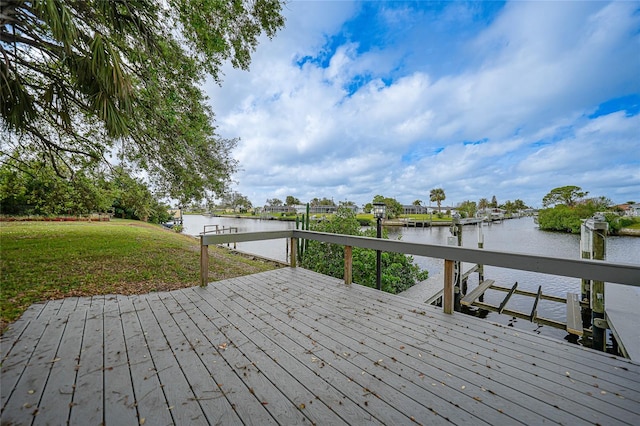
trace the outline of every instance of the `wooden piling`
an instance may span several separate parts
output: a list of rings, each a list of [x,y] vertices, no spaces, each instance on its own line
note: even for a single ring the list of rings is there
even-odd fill
[[[208,249],[208,245],[204,245],[203,242],[204,235],[201,235],[201,244],[200,267],[200,286],[205,288],[208,284],[209,257]]]
[[[605,306],[605,287],[603,281],[591,281],[591,302],[592,320],[593,342],[593,348],[602,351],[606,351],[606,337]],[[603,217],[594,216],[594,218],[587,220],[587,228],[591,229],[592,241],[592,259],[601,260],[605,260],[606,244],[606,233],[608,228],[608,224]]]
[[[483,245],[484,241],[483,230],[482,228],[483,224],[481,220],[478,224],[478,247],[479,249],[483,249]],[[482,264],[478,264],[478,270],[477,268],[478,276],[478,282],[481,283],[484,281],[484,268]],[[479,298],[480,302],[484,302],[484,292]]]
[[[345,246],[344,251],[344,282],[348,285],[352,283],[352,246]]]
[[[298,239],[294,237],[291,238],[290,247],[290,266],[293,268],[297,267],[297,262],[296,258],[297,252],[297,241]]]
[[[455,260],[454,265],[454,310],[459,312],[461,309],[461,304],[460,302],[462,295],[466,293],[466,288],[462,290],[461,269],[461,262]],[[460,219],[456,214],[453,218],[450,230],[453,237],[450,241],[450,245],[457,245],[458,247],[462,247],[462,224],[460,223]]]
[[[443,304],[443,309],[444,313],[448,314],[452,314],[454,310],[454,278],[455,261],[445,259],[444,270],[444,281]]]

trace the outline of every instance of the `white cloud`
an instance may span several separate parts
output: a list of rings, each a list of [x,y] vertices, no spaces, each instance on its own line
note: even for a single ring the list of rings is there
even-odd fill
[[[638,116],[628,117],[622,112],[589,119],[600,103],[625,95],[640,93],[640,15],[634,13],[634,2],[595,3],[587,2],[516,2],[507,4],[487,28],[475,35],[471,43],[448,52],[452,62],[468,65],[453,74],[434,74],[428,61],[447,60],[440,57],[429,58],[429,40],[399,40],[405,44],[369,48],[364,52],[355,32],[341,45],[329,50],[326,44],[360,8],[349,2],[292,2],[287,7],[287,28],[275,40],[260,44],[249,73],[228,70],[223,87],[209,87],[220,135],[242,139],[235,153],[244,171],[238,174],[238,190],[258,204],[274,196],[294,195],[302,200],[325,196],[365,203],[378,193],[409,203],[416,199],[427,200],[430,188],[443,186],[451,203],[495,195],[502,200],[519,198],[535,205],[553,187],[572,183],[594,193],[640,200],[640,124]],[[436,21],[432,12],[414,13],[392,5],[381,9],[388,26],[399,24],[409,37],[428,21],[444,31],[453,19],[471,21],[478,12],[453,2]],[[303,57],[326,58],[327,68],[308,60],[300,66]],[[404,68],[406,58],[420,56],[422,62],[413,60],[410,67]],[[359,87],[351,85],[360,77],[363,84]],[[457,17],[453,9],[466,11]]]

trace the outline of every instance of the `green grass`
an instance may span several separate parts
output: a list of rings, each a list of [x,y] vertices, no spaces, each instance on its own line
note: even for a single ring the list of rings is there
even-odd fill
[[[629,229],[640,229],[640,218],[636,217],[632,218],[633,223],[630,224],[624,227],[624,228]]]
[[[0,222],[1,275],[0,306],[0,331],[16,319],[33,303],[44,300],[74,296],[87,296],[99,294],[138,294],[194,286],[199,284],[199,240],[167,230],[159,226],[141,222],[116,219],[110,222]],[[233,254],[224,248],[210,247],[210,280],[216,280],[268,270],[276,267],[272,263],[257,261]]]

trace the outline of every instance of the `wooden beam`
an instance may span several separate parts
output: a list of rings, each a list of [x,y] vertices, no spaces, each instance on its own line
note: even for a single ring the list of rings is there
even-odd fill
[[[455,261],[451,260],[445,259],[444,272],[444,281],[443,304],[443,311],[448,314],[452,314],[454,310],[454,267]]]
[[[566,330],[566,324],[562,322],[540,317],[536,317],[533,322],[537,324],[546,325],[551,327]],[[522,319],[529,320],[530,316],[529,314],[518,311],[505,308],[503,311],[503,314]],[[497,312],[500,307],[481,302],[475,302],[474,305],[479,308],[493,312]]]
[[[478,271],[479,267],[477,264],[475,265],[463,274],[462,273],[461,279],[464,280],[468,278],[472,273]]]
[[[200,283],[201,287],[206,287],[208,284],[209,257],[208,249],[208,245],[202,244],[202,236],[201,238],[201,244],[200,267],[200,275],[201,281]]]
[[[533,321],[537,316],[537,306],[540,299],[542,295],[542,286],[539,286],[539,287],[536,298],[535,298],[530,317],[530,321]]]
[[[485,280],[479,284],[476,288],[466,295],[465,295],[461,301],[461,305],[469,306],[473,305],[476,300],[482,295],[483,295],[486,290],[494,284],[494,280]]]
[[[581,313],[580,302],[580,298],[578,294],[574,293],[567,293],[566,305],[567,313],[567,318],[566,331],[571,334],[582,336],[583,334],[583,327]]]
[[[514,293],[518,285],[518,284],[516,281],[515,283],[505,298],[502,302],[499,307],[498,313],[502,313],[506,305],[511,297]]]
[[[344,280],[347,285],[352,283],[352,246],[345,246],[344,251]]]
[[[540,297],[541,300],[547,300],[564,304],[566,303],[566,299],[558,296],[541,294]],[[525,290],[516,289],[514,294],[527,296],[530,297],[537,297],[538,292],[533,292]],[[493,284],[491,288],[493,290],[508,292],[511,290],[509,287],[505,287]]]
[[[290,266],[294,269],[297,265],[296,255],[297,253],[297,238],[293,237],[290,240]]]

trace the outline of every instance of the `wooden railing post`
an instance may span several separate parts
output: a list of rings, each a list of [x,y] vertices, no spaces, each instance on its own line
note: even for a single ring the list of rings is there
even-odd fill
[[[203,242],[204,235],[201,235],[201,243],[200,266],[200,275],[201,281],[200,283],[201,287],[206,287],[208,284],[209,257],[208,249],[208,245],[204,245]]]
[[[297,265],[296,257],[297,251],[297,238],[293,237],[292,236],[290,243],[290,266],[294,269]]]
[[[444,270],[444,281],[443,304],[443,308],[444,312],[448,314],[452,314],[454,310],[454,284],[455,276],[454,271],[455,265],[455,261],[445,259]]]
[[[591,289],[590,293],[591,299],[592,329],[593,348],[600,351],[606,351],[606,330],[608,327],[605,318],[605,286],[603,281],[593,280],[591,283]],[[606,256],[606,234],[608,230],[608,224],[603,216],[596,214],[592,219],[588,219],[586,223],[591,235],[591,258],[597,260],[604,260]]]
[[[344,251],[344,280],[347,285],[352,283],[352,246],[345,246]]]

